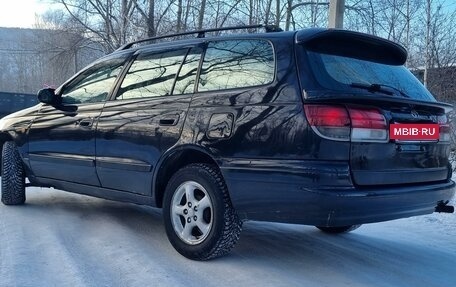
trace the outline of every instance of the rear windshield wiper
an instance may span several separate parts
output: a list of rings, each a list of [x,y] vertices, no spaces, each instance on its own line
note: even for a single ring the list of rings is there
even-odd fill
[[[396,87],[385,84],[379,84],[373,83],[375,84],[353,82],[349,85],[352,87],[359,88],[368,90],[370,92],[380,92],[389,95],[393,95],[394,93],[389,89],[391,89],[398,92],[402,97],[406,97],[409,98],[409,96],[404,92]]]

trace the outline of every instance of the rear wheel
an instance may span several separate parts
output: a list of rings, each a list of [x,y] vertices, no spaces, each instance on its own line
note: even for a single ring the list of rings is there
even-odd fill
[[[317,228],[326,233],[331,234],[336,234],[347,233],[359,228],[362,225],[360,224],[358,225],[339,226],[337,227],[328,227],[316,226]]]
[[[241,223],[231,203],[226,185],[220,173],[214,166],[205,164],[191,164],[177,171],[167,185],[164,198],[163,211],[165,226],[168,238],[175,249],[185,257],[195,260],[207,260],[227,254],[238,241],[241,230]]]
[[[19,205],[25,203],[25,174],[21,157],[20,156],[17,147],[14,142],[9,141],[4,143],[2,151],[1,170],[2,168],[1,187],[1,200],[3,204],[8,205]]]

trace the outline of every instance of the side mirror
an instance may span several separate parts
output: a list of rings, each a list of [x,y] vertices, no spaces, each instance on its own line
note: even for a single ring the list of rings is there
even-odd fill
[[[57,102],[57,97],[55,94],[55,89],[51,88],[47,88],[39,90],[37,95],[39,102],[40,102],[51,105],[55,105]]]

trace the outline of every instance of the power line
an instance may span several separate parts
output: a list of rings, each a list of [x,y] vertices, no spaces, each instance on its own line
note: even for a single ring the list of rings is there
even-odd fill
[[[28,53],[33,54],[52,53],[59,53],[65,51],[63,50],[41,50],[27,49],[23,49],[5,48],[0,48],[0,52],[9,53]]]

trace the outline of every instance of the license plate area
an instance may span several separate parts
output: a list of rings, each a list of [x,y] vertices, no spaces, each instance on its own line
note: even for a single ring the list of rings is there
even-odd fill
[[[427,142],[438,141],[440,136],[440,128],[439,124],[409,124],[394,123],[390,124],[389,133],[390,139],[395,140],[398,142],[413,142],[420,141]]]

